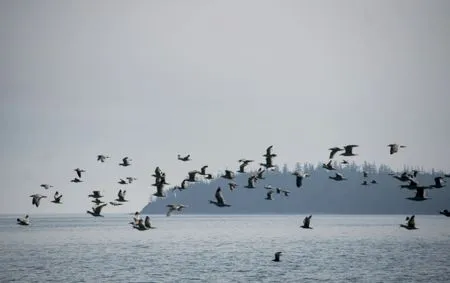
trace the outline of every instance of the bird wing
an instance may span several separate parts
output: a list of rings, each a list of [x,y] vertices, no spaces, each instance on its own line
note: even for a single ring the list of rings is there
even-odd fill
[[[271,154],[271,152],[273,145],[269,146],[266,150],[266,154],[270,156]]]
[[[104,203],[102,204],[101,204],[97,206],[94,208],[93,209],[96,214],[100,214],[103,207],[104,207],[108,204]]]
[[[330,154],[329,159],[332,159],[336,153],[337,152],[341,150],[342,150],[342,149],[335,147],[333,148],[328,149],[331,151]]]
[[[296,185],[298,188],[302,186],[302,182],[303,178],[301,175],[297,175],[296,178]]]

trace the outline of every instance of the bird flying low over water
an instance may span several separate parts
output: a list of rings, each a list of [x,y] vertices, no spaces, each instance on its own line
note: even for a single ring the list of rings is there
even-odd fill
[[[405,221],[407,221],[407,222],[406,226],[405,224],[400,224],[400,228],[401,227],[405,228],[409,230],[414,230],[418,229],[415,225],[415,215],[410,216],[412,217],[406,217]]]
[[[183,157],[179,154],[178,155],[178,160],[186,162],[187,161],[193,160],[191,159],[190,158],[190,154],[187,155]]]
[[[102,209],[108,204],[104,203],[102,204],[100,204],[94,207],[92,207],[92,211],[87,211],[87,213],[88,213],[95,217],[102,217],[104,216],[100,214]]]
[[[390,155],[394,154],[398,152],[399,148],[406,148],[406,146],[402,145],[401,145],[394,143],[395,144],[390,144],[386,146],[390,147]]]
[[[440,214],[444,215],[448,217],[450,217],[450,213],[447,209],[443,209],[445,210],[440,211]]]
[[[151,224],[149,216],[146,216],[145,221],[139,218],[137,221],[137,223],[131,223],[133,228],[138,230],[140,231],[144,231],[152,229],[154,229],[157,227],[153,227]]]
[[[165,206],[169,208],[169,209],[166,214],[166,216],[170,216],[172,213],[172,212],[176,211],[181,212],[183,208],[187,207],[187,206],[180,204],[169,204]]]
[[[39,207],[40,203],[40,200],[43,198],[47,198],[47,196],[38,194],[34,194],[29,196],[32,197],[32,205],[36,205],[34,206]]]
[[[23,218],[17,218],[17,224],[25,226],[28,226],[30,224],[29,221],[29,216],[28,214]]]
[[[274,259],[272,261],[276,262],[280,262],[280,257],[282,253],[283,252],[276,252],[274,256]]]
[[[23,218],[17,218],[17,224],[25,226],[28,226],[30,224],[29,220],[29,216],[28,214]]]
[[[214,204],[219,207],[230,207],[231,205],[225,203],[224,199],[222,195],[221,189],[222,188],[218,187],[215,194],[216,201],[209,200],[211,201],[208,201],[212,204]]]
[[[302,224],[301,228],[308,229],[312,229],[312,227],[310,227],[310,221],[312,217],[312,215],[308,215],[310,216],[306,216],[303,221],[303,226]]]

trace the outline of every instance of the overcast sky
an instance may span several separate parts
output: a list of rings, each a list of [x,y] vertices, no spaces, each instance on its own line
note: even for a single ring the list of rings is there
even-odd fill
[[[206,1],[0,1],[0,84],[1,98],[0,142],[3,160],[0,164],[1,194],[0,213],[85,212],[92,204],[87,196],[92,189],[99,189],[106,195],[105,200],[112,200],[120,187],[117,183],[120,177],[134,176],[139,179],[126,189],[130,202],[122,207],[109,207],[105,212],[130,212],[139,210],[146,204],[153,189],[151,174],[158,165],[166,172],[169,184],[179,183],[189,170],[208,164],[211,172],[237,168],[237,160],[244,157],[261,161],[266,147],[273,144],[277,164],[327,161],[330,147],[357,143],[355,162],[367,161],[386,164],[401,170],[404,164],[450,171],[449,123],[450,55],[450,1]],[[60,206],[50,203],[55,189],[47,191],[40,187],[42,183],[52,184],[64,195]],[[33,207],[29,196],[35,192],[48,195],[39,208]],[[87,171],[82,184],[70,183],[78,166]],[[408,146],[395,155],[389,156],[387,144],[395,142]],[[117,165],[125,155],[133,158],[132,166],[125,168]],[[193,161],[184,164],[176,159],[178,154],[191,154]],[[111,159],[103,164],[95,162],[99,153],[110,155]]]

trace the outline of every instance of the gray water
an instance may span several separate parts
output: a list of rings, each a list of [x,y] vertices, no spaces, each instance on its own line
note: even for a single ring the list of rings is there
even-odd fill
[[[0,256],[0,281],[39,282],[450,282],[450,219],[441,215],[432,216],[416,215],[416,224],[420,229],[411,231],[398,227],[404,221],[405,215],[374,216],[366,215],[313,215],[311,222],[312,230],[298,228],[304,215],[274,215],[254,216],[240,215],[228,216],[174,215],[170,217],[152,216],[152,223],[157,229],[145,231],[133,230],[128,223],[132,215],[106,215],[102,219],[80,214],[60,216],[31,216],[31,226],[20,226],[15,224],[16,216],[0,216],[1,251]],[[275,251],[283,251],[281,262],[272,262]]]

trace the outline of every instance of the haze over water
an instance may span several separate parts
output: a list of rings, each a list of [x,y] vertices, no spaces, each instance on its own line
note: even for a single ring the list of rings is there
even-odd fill
[[[350,282],[448,282],[450,278],[450,230],[449,219],[441,215],[432,216],[416,215],[416,223],[420,230],[409,231],[399,227],[403,222],[405,215],[314,215],[311,221],[312,231],[299,228],[304,215],[228,216],[218,215],[214,216],[198,215],[152,216],[152,224],[158,228],[148,231],[136,231],[129,226],[131,215],[106,214],[104,218],[93,218],[88,215],[75,214],[52,216],[40,215],[31,218],[32,226],[25,227],[16,225],[14,216],[3,215],[0,219],[0,281],[41,282]],[[272,262],[275,251],[282,251],[281,263]]]

